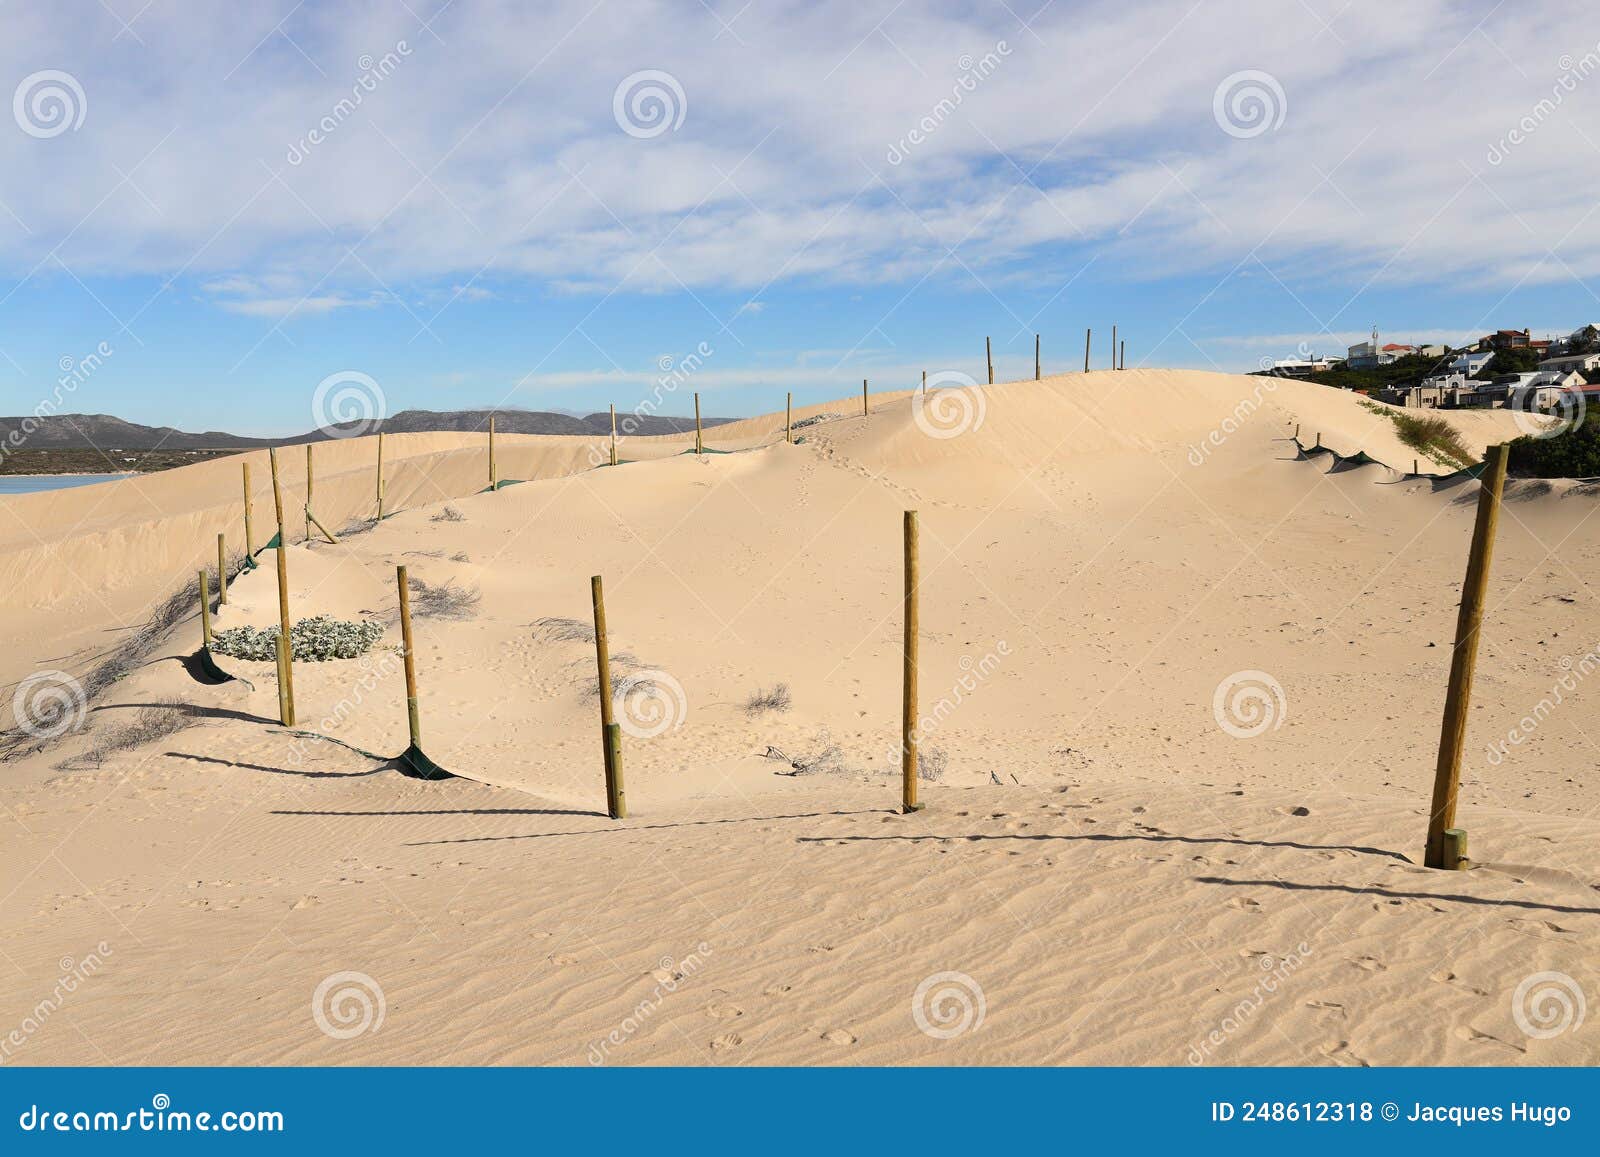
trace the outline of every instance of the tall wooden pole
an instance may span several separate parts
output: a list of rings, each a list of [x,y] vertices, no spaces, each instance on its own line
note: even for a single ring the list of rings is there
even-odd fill
[[[1459,611],[1433,791],[1424,865],[1431,868],[1455,869],[1459,865],[1447,856],[1446,833],[1454,829],[1461,763],[1486,590],[1507,466],[1507,445],[1492,446],[1486,454],[1473,533]]]
[[[1036,381],[1041,380],[1041,365],[1040,342],[1040,335],[1036,333],[1035,368],[1035,377]]]
[[[1125,352],[1125,338],[1119,344],[1118,367],[1121,371],[1126,369]]]
[[[703,443],[700,402],[698,392],[694,393],[695,418],[695,451],[698,456],[703,453]]]
[[[306,446],[306,482],[304,515],[305,513],[305,539],[308,543],[311,538],[311,524],[312,516],[311,512],[313,493],[313,444],[308,442]]]
[[[495,430],[496,422],[495,417],[491,414],[489,421],[488,439],[489,475],[489,487],[491,491],[497,490],[498,481],[497,474],[495,448]]]
[[[990,385],[994,384],[994,371],[992,357],[992,348],[991,339],[986,336],[986,352],[987,374],[987,380]]]
[[[922,392],[925,394],[927,390],[927,371],[922,369],[921,380]]]
[[[616,414],[615,405],[613,402],[610,406],[611,429],[610,442],[610,465],[615,467],[618,463],[616,433]]]
[[[922,809],[917,797],[918,729],[918,695],[917,662],[919,620],[918,605],[918,532],[917,511],[904,511],[903,536],[904,573],[903,614],[904,621],[903,652],[902,771],[902,813],[909,813]]]
[[[381,521],[384,517],[384,491],[383,462],[384,434],[380,431],[377,436],[377,457],[376,488],[377,520]]]
[[[289,612],[286,552],[286,538],[281,487],[275,448],[269,448],[269,459],[271,468],[275,514],[278,529],[276,557],[280,616],[280,632],[277,645],[280,711],[280,722],[285,726],[293,726],[295,722],[292,676],[292,655],[291,626]]]
[[[626,818],[626,806],[622,776],[620,727],[614,719],[608,640],[605,614],[602,578],[597,575],[591,578],[591,587],[596,645],[597,675],[601,704],[603,751],[608,813],[614,819]]]
[[[209,649],[212,643],[212,632],[208,572],[202,567],[198,572],[200,609],[201,613],[203,646]]]
[[[1117,358],[1118,342],[1117,325],[1113,325],[1111,344],[1111,350],[1113,362],[1112,367],[1113,370],[1117,369]]]
[[[220,532],[217,536],[218,582],[219,595],[218,600],[219,607],[227,604],[227,594],[228,580],[226,556],[225,534]]]
[[[786,443],[793,444],[792,431],[792,392],[786,393]]]
[[[865,417],[869,415],[868,400],[868,380],[863,378],[862,391],[862,402],[863,416]]]
[[[255,551],[254,546],[252,518],[252,504],[249,462],[242,462],[244,523],[244,528],[247,559],[253,559]]]
[[[400,564],[396,569],[402,636],[404,673],[407,703],[409,741],[411,748],[420,748],[420,729],[417,685],[409,597],[409,586],[406,566]]]
[[[1086,329],[1084,367],[1084,372],[1089,372],[1092,329]]]

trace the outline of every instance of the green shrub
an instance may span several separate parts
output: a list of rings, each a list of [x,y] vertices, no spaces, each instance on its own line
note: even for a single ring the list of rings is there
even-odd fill
[[[1544,478],[1579,478],[1600,476],[1600,420],[1590,414],[1578,425],[1550,438],[1520,437],[1509,443],[1508,472],[1521,477]]]
[[[384,633],[384,625],[374,622],[352,622],[333,619],[327,616],[315,616],[292,623],[290,634],[292,656],[295,661],[320,661],[355,658],[367,652]],[[275,661],[280,627],[274,625],[265,629],[243,626],[228,628],[214,634],[212,649],[219,653],[249,661]]]

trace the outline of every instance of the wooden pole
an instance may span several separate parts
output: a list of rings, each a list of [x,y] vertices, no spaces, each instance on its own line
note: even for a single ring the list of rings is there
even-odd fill
[[[1299,423],[1296,423],[1294,435],[1295,441],[1299,439],[1301,427]]]
[[[249,462],[242,462],[243,488],[244,528],[246,547],[246,558],[253,558],[255,553],[254,546],[252,516],[252,504]]]
[[[219,595],[218,600],[219,607],[227,604],[227,593],[228,581],[226,555],[225,534],[220,532],[217,536],[218,580]]]
[[[609,815],[616,819],[626,818],[625,803],[621,786],[620,729],[614,719],[609,656],[602,578],[597,574],[591,578],[591,586],[597,657],[597,680],[600,692],[605,780]]]
[[[1460,771],[1485,596],[1506,471],[1508,446],[1501,444],[1490,448],[1486,454],[1475,523],[1460,605],[1438,756],[1425,855],[1425,867],[1453,869],[1458,865],[1448,858],[1445,833],[1455,827]]]
[[[862,398],[863,416],[865,417],[869,415],[868,400],[868,380],[863,378],[862,393]]]
[[[1419,476],[1420,473],[1418,468],[1419,460],[1414,457],[1413,464],[1413,476]]]
[[[793,444],[792,431],[792,392],[786,393],[786,443]]]
[[[280,722],[285,726],[293,726],[295,722],[292,677],[292,659],[291,626],[289,612],[286,552],[286,530],[284,520],[282,496],[275,448],[269,448],[275,512],[278,530],[276,555],[280,619],[280,631],[278,643],[278,664],[280,711]]]
[[[610,404],[611,427],[610,450],[610,465],[615,467],[618,463],[616,433],[616,416],[615,403]]]
[[[305,516],[305,540],[309,543],[311,536],[311,509],[313,494],[313,443],[306,443],[306,483],[304,512]]]
[[[927,371],[923,369],[921,379],[922,391],[925,395],[927,388]]]
[[[700,403],[698,391],[694,395],[695,417],[695,451],[698,456],[703,453],[703,444]]]
[[[404,673],[406,689],[409,741],[411,747],[420,749],[420,730],[417,687],[409,597],[409,586],[406,566],[400,564],[396,569],[402,636]]]
[[[918,601],[918,533],[917,511],[909,510],[904,513],[903,535],[904,571],[903,615],[904,619],[903,653],[902,772],[902,814],[908,814],[922,809],[917,797],[918,727],[917,653],[919,624]]]
[[[986,336],[986,352],[987,374],[987,380],[990,385],[994,384],[994,373],[992,357],[992,350],[991,339]]]
[[[496,420],[492,413],[489,420],[488,441],[489,471],[489,486],[491,491],[496,491],[498,485],[495,449],[495,434]]]
[[[1125,355],[1125,349],[1126,343],[1124,338],[1119,344],[1118,363],[1119,370],[1126,370]]]
[[[1041,380],[1040,335],[1036,333],[1035,368],[1035,377],[1036,381]]]
[[[200,605],[201,613],[203,647],[210,648],[212,641],[212,631],[210,609],[209,579],[207,570],[201,568],[198,572]]]
[[[1316,435],[1316,439],[1314,449],[1321,449],[1321,435],[1319,431]]]
[[[1084,367],[1084,372],[1089,372],[1090,366],[1090,356],[1092,329],[1086,329]]]
[[[1117,367],[1118,335],[1118,328],[1114,323],[1113,327],[1111,341],[1111,351],[1113,363],[1111,368],[1116,371]]]
[[[380,431],[377,436],[377,462],[376,485],[377,520],[381,521],[384,517],[384,494],[383,461],[384,434]]]

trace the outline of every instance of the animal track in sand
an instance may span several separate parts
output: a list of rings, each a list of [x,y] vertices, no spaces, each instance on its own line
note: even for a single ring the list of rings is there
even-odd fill
[[[767,988],[763,990],[763,995],[770,997],[778,996],[791,991],[792,986],[785,983],[778,982],[768,986]]]
[[[1348,1040],[1342,1039],[1326,1042],[1320,1046],[1318,1051],[1324,1056],[1341,1064],[1347,1064],[1359,1067],[1370,1067],[1368,1062],[1349,1051],[1350,1047]]]
[[[1323,1014],[1319,1019],[1326,1021],[1336,1019],[1346,1019],[1347,1011],[1343,1005],[1333,1001],[1315,1000],[1309,1000],[1305,1002],[1305,1006],[1317,1010]]]
[[[743,1039],[739,1034],[730,1032],[720,1035],[709,1042],[709,1048],[714,1052],[728,1051],[743,1045]]]
[[[1460,980],[1454,972],[1444,967],[1430,974],[1429,979],[1439,983],[1447,984],[1461,988],[1479,997],[1487,997],[1491,995],[1486,991],[1468,984]]]
[[[840,1046],[849,1046],[857,1043],[858,1038],[851,1032],[842,1028],[834,1028],[821,1033],[821,1039]]]
[[[1362,956],[1361,957],[1351,958],[1348,962],[1353,965],[1368,972],[1384,971],[1388,966],[1374,956]]]

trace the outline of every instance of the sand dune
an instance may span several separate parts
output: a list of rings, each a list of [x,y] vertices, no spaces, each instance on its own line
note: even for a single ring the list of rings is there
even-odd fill
[[[500,474],[528,482],[489,495],[482,441],[448,434],[386,438],[392,518],[341,543],[290,546],[291,614],[390,619],[395,567],[479,594],[468,619],[418,621],[423,745],[457,780],[419,784],[353,749],[393,755],[406,745],[396,628],[368,660],[296,666],[299,724],[345,746],[284,733],[270,664],[220,660],[246,681],[202,686],[177,661],[198,643],[195,621],[181,623],[161,654],[97,703],[84,732],[7,767],[8,884],[0,913],[0,1023],[20,1020],[55,983],[61,960],[107,947],[104,966],[15,1052],[30,1063],[1595,1063],[1594,1028],[1530,1036],[1512,1006],[1524,978],[1555,971],[1597,992],[1599,801],[1582,681],[1497,759],[1487,753],[1600,646],[1587,579],[1600,548],[1584,488],[1511,487],[1501,524],[1463,781],[1462,815],[1478,870],[1445,874],[1417,867],[1476,483],[1408,477],[1412,452],[1388,420],[1318,385],[1225,375],[1134,371],[1069,375],[923,399],[901,392],[796,411],[839,414],[784,445],[782,413],[708,430],[709,456],[683,455],[693,436],[628,441],[622,469],[591,469],[591,439],[503,439]],[[237,461],[11,502],[0,545],[7,683],[45,665],[75,672],[238,523]],[[923,814],[898,816],[900,512],[911,507],[922,523],[922,698],[933,772]],[[603,574],[619,674],[638,677],[633,735],[625,743],[629,820],[603,818],[588,576]],[[330,527],[371,513],[373,443],[318,446],[317,513]],[[85,770],[60,772],[148,702],[192,704],[196,725]],[[343,971],[385,1009],[381,1026],[339,1040],[311,1014],[318,984]],[[277,620],[271,567],[241,577],[218,626]],[[1518,433],[1507,414],[1446,415],[1474,452]],[[1343,469],[1295,450],[1293,429],[1394,465]],[[1265,722],[1217,711],[1219,686],[1260,690]],[[759,712],[746,703],[781,683],[793,705]]]

